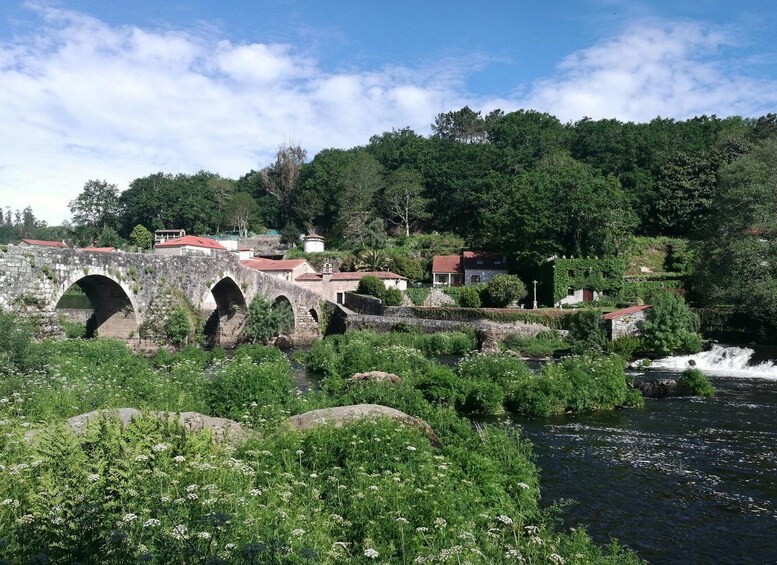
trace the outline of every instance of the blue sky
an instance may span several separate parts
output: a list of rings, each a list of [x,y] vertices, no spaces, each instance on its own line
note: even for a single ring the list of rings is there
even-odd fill
[[[306,147],[310,159],[321,148],[363,145],[371,135],[406,126],[426,135],[435,114],[469,105],[478,110],[530,108],[548,112],[567,122],[587,117],[645,121],[658,115],[680,119],[700,114],[756,116],[777,111],[777,7],[772,1],[698,1],[564,0],[553,2],[488,1],[349,1],[125,0],[73,0],[21,2],[5,0],[0,8],[0,174],[0,206],[32,206],[37,215],[54,224],[68,217],[67,202],[76,196],[87,179],[104,178],[124,189],[132,179],[157,171],[190,173],[204,168],[233,178],[268,164],[277,145],[290,141]]]

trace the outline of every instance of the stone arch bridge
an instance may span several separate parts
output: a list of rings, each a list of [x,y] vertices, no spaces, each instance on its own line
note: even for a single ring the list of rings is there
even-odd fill
[[[181,306],[202,326],[209,343],[225,346],[234,345],[238,340],[246,318],[247,306],[257,295],[275,303],[289,303],[294,314],[293,338],[301,343],[321,334],[319,326],[325,301],[317,294],[288,282],[242,266],[235,255],[223,252],[208,256],[159,256],[148,254],[114,252],[104,253],[10,245],[0,248],[0,306],[36,320],[42,336],[62,334],[61,322],[63,311],[57,307],[67,290],[76,284],[89,299],[93,310],[87,312],[87,333],[122,339],[135,347],[151,347],[155,342],[164,341],[164,325],[172,312]]]

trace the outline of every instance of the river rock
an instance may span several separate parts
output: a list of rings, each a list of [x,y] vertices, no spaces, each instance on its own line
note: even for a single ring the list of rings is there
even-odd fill
[[[394,384],[400,382],[401,378],[397,375],[381,371],[370,371],[368,372],[357,373],[350,377],[349,381],[364,381],[387,382]]]
[[[286,351],[290,350],[294,348],[294,342],[292,338],[286,335],[281,334],[277,337],[274,342],[274,346],[282,351]]]
[[[153,411],[144,413],[152,417],[176,421],[181,426],[188,432],[210,431],[214,440],[233,443],[247,438],[250,432],[246,430],[236,421],[220,418],[212,417],[195,412],[174,412]],[[140,410],[133,408],[119,408],[113,409],[97,410],[69,418],[65,423],[68,428],[78,434],[83,433],[89,423],[95,419],[106,418],[118,420],[122,428],[126,428],[132,420],[144,414]]]
[[[389,407],[373,404],[360,404],[315,410],[291,417],[285,423],[298,431],[304,431],[320,425],[330,425],[341,427],[352,422],[362,420],[375,420],[381,417],[387,417],[418,430],[424,433],[433,447],[441,447],[440,442],[433,430],[425,421]]]
[[[645,398],[662,398],[678,396],[683,396],[684,392],[683,388],[676,379],[670,379],[666,379],[646,380],[635,383],[634,388],[639,389]]]
[[[499,336],[493,331],[481,328],[476,331],[476,338],[479,351],[484,352],[499,352]]]

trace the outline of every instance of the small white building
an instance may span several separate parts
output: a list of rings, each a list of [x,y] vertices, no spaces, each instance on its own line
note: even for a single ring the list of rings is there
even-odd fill
[[[311,232],[303,238],[303,251],[306,253],[317,253],[324,252],[325,248],[324,242],[324,238],[317,234]]]
[[[193,255],[210,255],[216,252],[223,251],[228,251],[218,242],[208,238],[193,236],[186,236],[154,244],[154,255],[170,256]]]
[[[154,235],[154,243],[156,244],[165,242],[173,239],[177,239],[186,236],[185,230],[181,229],[162,229],[160,230],[155,230]]]
[[[328,272],[322,273],[308,273],[298,277],[293,281],[297,284],[319,294],[326,299],[339,304],[344,304],[345,293],[357,290],[359,283],[363,277],[370,275],[380,279],[386,288],[395,288],[404,292],[407,288],[407,279],[394,273],[384,271],[378,272]]]

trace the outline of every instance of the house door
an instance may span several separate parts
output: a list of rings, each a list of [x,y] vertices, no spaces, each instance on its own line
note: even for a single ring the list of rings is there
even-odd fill
[[[593,291],[590,289],[583,289],[583,302],[589,302],[593,301]]]

